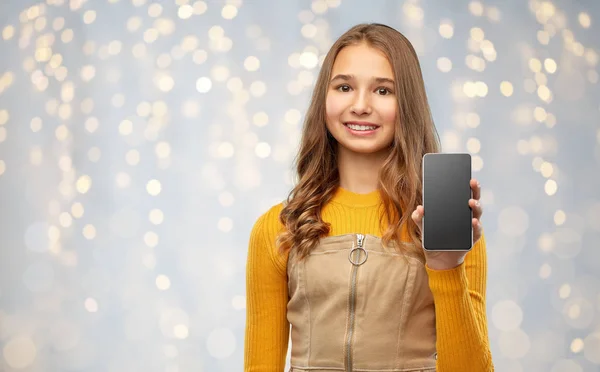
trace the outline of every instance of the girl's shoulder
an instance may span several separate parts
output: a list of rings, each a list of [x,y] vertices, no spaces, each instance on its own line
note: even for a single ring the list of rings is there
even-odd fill
[[[285,201],[283,201],[270,207],[258,217],[254,224],[253,229],[253,233],[258,233],[264,236],[266,235],[269,242],[273,238],[280,232],[283,227],[280,221],[279,217],[282,210],[283,210]]]

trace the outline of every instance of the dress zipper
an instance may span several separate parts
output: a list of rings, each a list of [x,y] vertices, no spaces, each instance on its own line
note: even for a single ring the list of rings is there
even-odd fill
[[[362,234],[356,234],[357,246],[351,250],[349,259],[353,266],[351,274],[351,278],[349,302],[349,318],[345,348],[346,352],[345,361],[346,366],[345,367],[346,372],[352,372],[353,368],[352,351],[353,338],[355,327],[355,317],[356,295],[356,289],[357,273],[359,266],[366,262],[367,253],[363,246],[365,236]],[[361,261],[361,251],[364,251],[365,255],[365,259]]]

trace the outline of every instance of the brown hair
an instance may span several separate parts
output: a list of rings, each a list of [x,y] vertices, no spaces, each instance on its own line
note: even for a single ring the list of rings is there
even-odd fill
[[[346,46],[364,43],[380,50],[386,55],[391,64],[395,80],[395,88],[399,111],[394,138],[389,154],[379,173],[378,188],[381,193],[386,220],[388,224],[382,238],[384,244],[401,241],[401,228],[406,224],[410,239],[416,244],[418,254],[423,254],[417,226],[411,218],[412,211],[422,202],[421,184],[422,180],[421,167],[422,155],[440,151],[439,138],[431,116],[420,66],[415,50],[407,38],[395,29],[382,24],[360,24],[345,32],[333,45],[324,59],[312,96],[311,102],[306,114],[300,146],[296,159],[298,182],[289,195],[279,218],[285,228],[277,240],[281,254],[293,248],[299,259],[307,256],[318,243],[320,238],[328,234],[330,226],[321,219],[321,209],[333,196],[339,184],[339,175],[337,165],[337,142],[326,128],[326,98],[333,65],[337,55]]]

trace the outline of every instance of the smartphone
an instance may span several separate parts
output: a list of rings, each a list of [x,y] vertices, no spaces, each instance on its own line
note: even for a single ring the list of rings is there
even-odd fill
[[[433,251],[468,251],[473,247],[472,211],[468,203],[472,196],[472,191],[470,186],[471,174],[471,155],[466,153],[428,153],[422,157],[423,201],[424,214],[422,229],[422,242],[424,250]]]

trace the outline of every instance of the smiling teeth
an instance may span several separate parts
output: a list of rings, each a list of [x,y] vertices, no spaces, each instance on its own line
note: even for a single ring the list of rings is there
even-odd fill
[[[377,129],[377,127],[375,126],[367,126],[361,125],[347,124],[348,127],[354,130],[362,131],[373,130]]]

